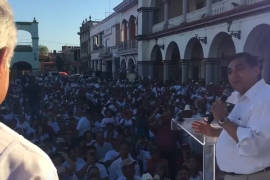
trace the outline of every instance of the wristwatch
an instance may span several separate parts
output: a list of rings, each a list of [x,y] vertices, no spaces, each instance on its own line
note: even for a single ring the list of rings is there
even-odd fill
[[[228,118],[226,117],[224,118],[223,118],[220,120],[218,120],[218,123],[221,127],[227,120],[228,122]]]

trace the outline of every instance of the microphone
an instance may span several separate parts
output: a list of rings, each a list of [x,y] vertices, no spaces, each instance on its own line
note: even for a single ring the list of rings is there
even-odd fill
[[[207,116],[207,123],[210,124],[214,119],[214,117],[212,113],[209,113]],[[222,102],[226,103],[226,101],[228,97],[226,94],[223,94],[220,99],[221,99]]]

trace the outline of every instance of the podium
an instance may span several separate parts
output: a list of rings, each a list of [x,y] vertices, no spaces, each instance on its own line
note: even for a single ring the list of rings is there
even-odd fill
[[[192,138],[203,146],[203,180],[214,180],[216,179],[215,164],[215,146],[217,138],[210,137],[195,133],[192,128],[192,123],[195,121],[199,121],[197,120],[204,121],[208,119],[204,118],[184,118],[180,121],[177,121],[174,117],[171,121],[171,129],[174,130],[183,130],[191,136]],[[216,128],[220,127],[216,124],[212,125]]]

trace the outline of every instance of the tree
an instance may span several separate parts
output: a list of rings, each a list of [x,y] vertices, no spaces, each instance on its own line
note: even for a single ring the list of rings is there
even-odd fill
[[[40,45],[39,47],[39,51],[41,56],[48,56],[48,51],[49,53],[48,47],[43,45]]]

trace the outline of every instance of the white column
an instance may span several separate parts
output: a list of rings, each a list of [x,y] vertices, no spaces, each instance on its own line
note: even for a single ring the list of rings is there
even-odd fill
[[[135,21],[135,36],[137,36],[138,32],[138,27],[137,18]]]
[[[169,78],[169,61],[167,60],[164,61],[163,71],[164,75],[163,73],[163,81],[167,81]]]
[[[129,21],[126,26],[127,36],[127,40],[128,42],[131,38],[130,37],[130,26],[129,28],[130,24]]]
[[[201,79],[205,79],[205,61],[201,60],[200,63],[200,77]]]
[[[108,64],[107,60],[103,59],[102,60],[102,64],[101,62],[102,66],[102,72],[108,72],[107,65],[108,67]]]
[[[206,11],[207,16],[211,16],[212,14],[212,0],[207,0],[206,5],[207,9],[206,7],[207,11],[207,13]]]
[[[100,60],[97,60],[97,71],[98,71],[102,70],[100,68]]]
[[[220,71],[219,66],[216,59],[206,59],[205,62],[205,80],[206,84],[211,83],[209,82],[215,83],[219,81],[219,75]]]
[[[220,59],[219,59],[215,61],[214,66],[214,75],[215,79],[214,77],[214,83],[219,83],[221,79],[221,67],[219,61],[220,63]]]
[[[99,67],[98,60],[96,60],[95,63],[95,71],[98,71]]]
[[[103,72],[101,71],[103,71],[102,68],[102,61],[104,60],[101,59],[99,60],[99,64],[100,68],[99,66],[99,71]]]
[[[188,73],[188,79],[191,80],[195,80],[196,79],[194,71],[195,73],[198,66],[198,64],[196,60],[194,59],[189,59],[190,64],[189,62]],[[199,77],[199,74],[198,75]]]
[[[188,62],[185,61],[187,60],[183,60],[181,63],[181,67],[182,77],[182,83],[186,83],[188,79]]]
[[[213,67],[210,62],[206,62],[206,70],[205,79],[205,83],[208,84],[211,82],[213,82],[212,76],[213,78]]]
[[[182,6],[183,18],[183,22],[186,22],[187,16],[187,6],[188,8],[187,4],[187,0],[183,0],[182,3],[183,3]]]
[[[168,26],[168,1],[167,0],[163,0],[164,6],[164,28],[167,28]]]

